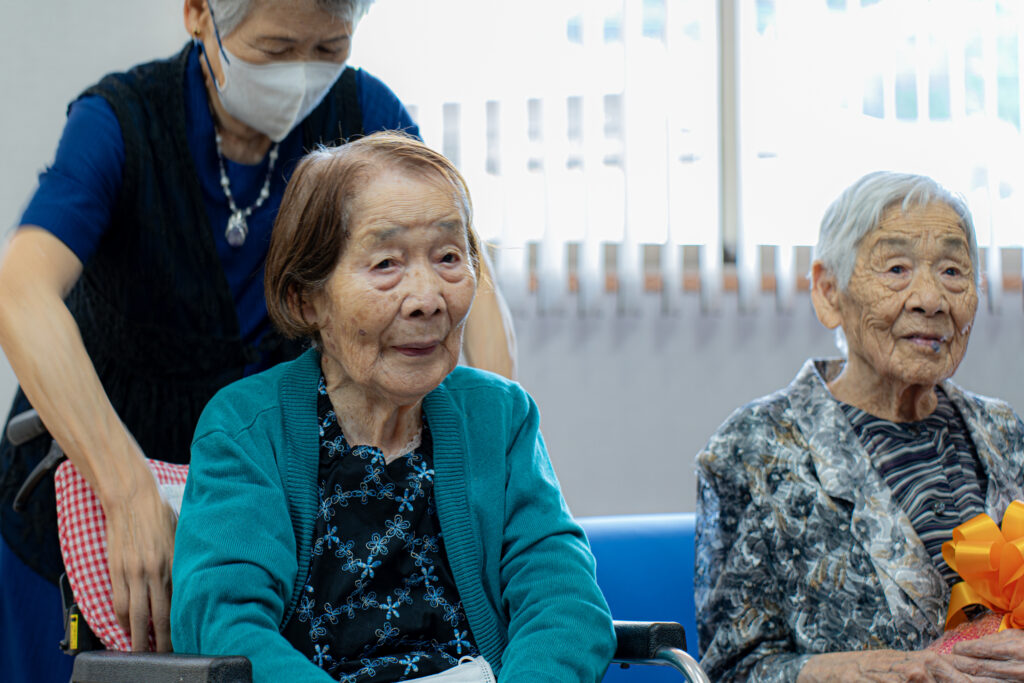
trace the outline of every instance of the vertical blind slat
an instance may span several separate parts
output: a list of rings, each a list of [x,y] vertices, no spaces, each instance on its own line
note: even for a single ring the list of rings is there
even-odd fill
[[[501,242],[503,255],[500,271],[502,290],[509,306],[515,313],[524,314],[529,293],[528,271],[528,252],[523,234],[522,225],[525,221],[520,211],[529,190],[526,153],[528,141],[527,130],[526,103],[523,99],[511,97],[500,101],[500,140],[499,145],[502,181],[503,211],[502,236]]]
[[[643,72],[642,2],[623,0],[621,24],[625,78],[623,90],[623,143],[622,162],[625,195],[623,236],[617,263],[619,285],[617,306],[620,313],[633,313],[639,311],[639,301],[642,290],[641,255],[637,234],[643,225],[643,201],[641,185],[644,179],[642,153],[645,132],[642,124],[643,106],[642,97],[643,83],[650,75]]]
[[[715,310],[719,307],[722,293],[723,257],[722,227],[724,223],[723,206],[725,199],[722,181],[724,157],[723,140],[729,133],[730,124],[726,122],[719,90],[723,87],[725,76],[722,59],[717,56],[735,45],[735,25],[730,28],[723,25],[720,8],[726,0],[716,3],[701,3],[705,39],[716,45],[715,59],[711,60],[715,75],[712,95],[709,99],[713,113],[715,133],[708,148],[709,154],[707,159],[708,171],[700,176],[707,179],[711,186],[702,188],[707,192],[706,196],[711,200],[711,211],[714,218],[714,229],[707,230],[705,240],[698,243],[698,262],[702,311]]]
[[[602,252],[602,239],[597,226],[605,210],[600,181],[604,164],[604,153],[607,146],[604,131],[604,95],[603,82],[606,77],[605,70],[592,68],[584,71],[581,81],[582,92],[581,111],[582,164],[585,220],[584,235],[578,258],[578,309],[581,314],[588,315],[599,313],[605,284]],[[603,27],[604,15],[601,4],[596,2],[581,3],[582,49],[589,60],[603,53]]]
[[[567,271],[566,242],[564,237],[572,221],[572,212],[569,206],[572,195],[570,179],[566,168],[568,153],[566,101],[557,88],[552,88],[547,93],[542,103],[543,113],[543,158],[545,218],[545,227],[538,258],[538,307],[541,312],[560,312],[568,288]]]
[[[737,73],[734,81],[737,112],[735,119],[738,123],[735,137],[737,150],[735,157],[739,167],[736,177],[736,203],[739,208],[736,220],[736,265],[739,303],[741,310],[750,311],[756,309],[759,291],[758,226],[758,216],[744,210],[751,195],[745,183],[745,169],[754,169],[758,166],[757,143],[747,132],[754,125],[756,114],[754,107],[748,105],[750,99],[744,97],[745,71],[750,68],[750,52],[748,48],[756,38],[756,5],[740,0],[734,6],[736,19],[735,32]]]
[[[495,59],[477,88],[474,78],[450,79],[411,98],[425,141],[456,159],[473,193],[478,231],[497,240],[495,272],[514,311],[560,312],[572,305],[582,314],[595,314],[614,299],[620,312],[639,311],[646,285],[660,281],[661,311],[677,311],[684,289],[682,245],[698,246],[699,286],[704,307],[716,307],[723,293],[727,254],[723,237],[735,236],[736,284],[742,309],[755,309],[762,286],[761,247],[774,246],[772,269],[778,309],[792,308],[797,293],[796,246],[809,243],[824,194],[839,191],[838,179],[848,164],[851,178],[878,166],[929,173],[965,192],[977,216],[978,241],[987,254],[984,268],[991,308],[998,309],[1003,278],[1000,249],[1024,243],[1024,229],[1012,225],[1024,211],[1024,174],[1016,169],[1024,148],[1020,135],[1024,97],[1021,10],[985,0],[960,3],[919,0],[831,3],[755,3],[750,0],[547,0],[524,0],[531,11],[501,11],[498,18],[507,34],[530,34],[537,49],[515,60]],[[751,87],[750,79],[790,70],[798,55],[818,55],[807,71],[807,86]],[[814,176],[814,154],[827,154],[833,142],[844,167]],[[842,49],[874,40],[857,64],[841,64]],[[951,154],[930,154],[937,140],[947,140]],[[658,260],[644,262],[648,245],[659,245]],[[813,86],[831,73],[845,81]],[[606,283],[617,283],[616,297],[604,297]],[[973,156],[969,163],[954,162],[967,149]],[[822,104],[842,110],[832,120]],[[570,293],[570,266],[576,277],[575,295]],[[543,6],[550,21],[534,15]]]
[[[979,237],[979,246],[984,245],[987,251],[986,268],[988,300],[989,311],[998,311],[1001,307],[1002,260],[995,232],[995,221],[998,214],[999,190],[998,166],[989,163],[985,173],[985,192],[988,205],[988,220]],[[986,15],[981,33],[982,39],[982,48],[981,65],[983,77],[983,96],[985,120],[998,123],[998,58],[997,17],[995,4],[991,3],[984,11]]]

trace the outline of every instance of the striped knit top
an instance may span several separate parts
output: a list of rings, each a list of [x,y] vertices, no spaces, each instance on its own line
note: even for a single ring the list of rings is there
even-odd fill
[[[942,559],[941,545],[952,538],[952,530],[958,525],[985,511],[986,477],[961,416],[942,389],[937,387],[937,406],[933,413],[920,421],[900,423],[884,420],[848,404],[840,404],[859,440],[871,457],[873,465],[893,492],[896,501],[906,514],[937,568],[950,586],[961,579]]]

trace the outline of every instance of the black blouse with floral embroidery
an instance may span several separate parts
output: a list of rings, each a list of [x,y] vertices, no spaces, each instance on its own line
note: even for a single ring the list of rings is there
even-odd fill
[[[342,432],[321,376],[319,386],[318,409],[320,428],[319,509],[315,524],[311,566],[297,610],[282,632],[290,643],[337,680],[347,683],[370,681],[402,681],[441,672],[457,664],[460,657],[478,655],[447,559],[433,495],[432,442],[425,418],[420,446],[388,463],[376,447],[349,445]]]

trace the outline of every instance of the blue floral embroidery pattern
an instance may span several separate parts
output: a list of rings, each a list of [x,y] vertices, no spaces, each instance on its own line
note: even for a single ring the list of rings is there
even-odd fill
[[[318,666],[343,683],[364,683],[368,681],[402,681],[436,673],[456,665],[460,656],[478,656],[446,557],[433,494],[432,442],[425,420],[421,446],[387,464],[378,448],[350,445],[343,435],[321,375],[318,400],[320,447],[318,505],[310,571],[295,613],[282,632],[292,644]]]

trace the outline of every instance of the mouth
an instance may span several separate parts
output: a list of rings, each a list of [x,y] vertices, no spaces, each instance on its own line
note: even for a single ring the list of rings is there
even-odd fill
[[[414,342],[404,343],[400,345],[394,345],[392,348],[400,354],[410,357],[421,357],[428,356],[435,352],[441,344],[436,341],[430,341],[428,342]]]
[[[941,335],[929,333],[913,333],[908,335],[904,335],[902,339],[911,343],[921,348],[934,352],[940,351],[943,345],[947,343],[949,339],[949,335]]]

